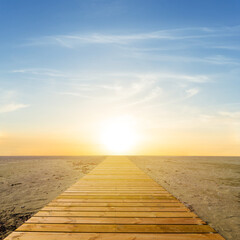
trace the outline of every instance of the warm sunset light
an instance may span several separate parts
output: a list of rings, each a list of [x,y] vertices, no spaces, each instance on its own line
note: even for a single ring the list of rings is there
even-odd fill
[[[0,62],[0,155],[90,155],[113,154],[152,155],[240,156],[240,86],[239,82],[240,68],[240,28],[239,1],[235,0],[200,0],[196,1],[186,0],[147,0],[79,0],[69,1],[65,0],[39,1],[4,1],[0,5],[1,32],[0,45],[1,51]]]
[[[0,0],[0,209],[0,240],[25,240],[122,239],[225,240],[240,239],[239,223],[240,123],[240,0],[59,0]]]
[[[122,116],[120,117],[114,118],[107,121],[103,124],[103,127],[101,131],[101,142],[104,146],[104,147],[109,154],[128,154],[137,143],[139,139],[138,138],[134,124],[134,120],[130,117],[126,116]]]

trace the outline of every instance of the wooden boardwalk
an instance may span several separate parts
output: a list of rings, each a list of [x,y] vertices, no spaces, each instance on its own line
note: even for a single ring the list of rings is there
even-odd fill
[[[194,240],[224,240],[215,230],[205,223],[162,187],[155,182],[135,165],[126,157],[108,157],[87,175],[82,178],[68,189],[47,205],[15,231],[8,236],[5,240]]]

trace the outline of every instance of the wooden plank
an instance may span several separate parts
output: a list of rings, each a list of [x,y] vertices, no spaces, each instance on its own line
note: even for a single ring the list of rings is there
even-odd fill
[[[86,187],[79,185],[80,186],[73,185],[67,189],[74,189],[84,191],[90,191],[94,190],[99,191],[109,191],[113,190],[130,191],[132,190],[135,191],[139,190],[144,191],[166,191],[166,189],[162,188],[155,188],[148,186],[150,187],[140,187],[140,185],[137,189],[137,187],[103,187],[97,186],[99,187],[94,187],[94,186],[90,188],[91,187]]]
[[[118,195],[122,195],[122,193],[120,192],[114,192],[100,193],[90,192],[86,193],[71,191],[67,191],[63,193],[62,192],[61,196],[68,195],[80,196],[85,195],[90,196],[94,195],[98,196],[101,195],[99,196],[106,195],[113,196]],[[145,196],[169,196],[171,197],[172,195],[168,193],[145,193],[138,192],[134,193],[129,193],[125,194],[128,195],[133,196],[131,195],[137,196],[135,195],[140,196],[138,195]]]
[[[147,175],[144,173],[139,172],[135,171],[129,171],[125,172],[113,171],[112,169],[111,174],[112,175],[117,176],[121,176],[123,175],[128,176],[133,176],[131,175],[137,176],[141,176],[145,177]],[[99,172],[94,172],[94,174],[87,174],[90,176],[94,175],[95,176],[103,176],[109,173],[109,171],[97,171]]]
[[[135,187],[123,188],[110,187],[112,188],[107,187],[103,188],[105,187],[86,187],[80,186],[82,187],[73,187],[69,188],[69,190],[71,189],[83,191],[151,191],[149,192],[154,191],[154,192],[157,191],[167,191],[163,189],[159,189],[151,188],[153,189],[147,188],[139,188]]]
[[[132,203],[104,203],[92,202],[94,203],[88,202],[90,203],[76,202],[50,202],[47,206],[57,207],[62,206],[62,207],[65,206],[71,207],[69,206],[82,207],[183,207],[185,206],[181,203],[159,203],[140,203],[136,202]]]
[[[152,191],[140,191],[142,190],[136,191],[123,191],[119,190],[103,191],[84,191],[72,189],[70,190],[66,190],[66,191],[62,193],[62,195],[65,194],[70,193],[72,195],[90,195],[88,194],[95,195],[93,194],[98,195],[100,194],[105,195],[121,194],[130,195],[134,194],[135,195],[154,195],[170,195],[171,197],[171,194],[164,190],[160,191],[150,192]]]
[[[195,233],[204,233],[215,232],[215,230],[208,225],[169,225],[165,224],[161,225],[145,225],[133,224],[129,225],[103,224],[74,224],[76,223],[68,224],[33,224],[25,223],[16,230],[17,231],[26,232],[24,231],[50,232],[89,232],[87,233],[94,232],[107,232],[112,233],[116,232],[125,233],[132,233],[130,232],[139,233]]]
[[[53,200],[52,203],[57,202],[70,202],[87,203],[103,203],[101,202],[108,203],[178,203],[180,202],[176,199],[79,199],[73,198],[63,199],[59,198],[61,199],[56,198],[58,199]]]
[[[78,183],[74,184],[70,187],[78,187],[78,188],[90,190],[91,189],[106,189],[113,190],[117,189],[121,190],[119,189],[132,190],[153,190],[164,189],[164,188],[157,186],[159,187],[154,186],[154,187],[149,186],[145,187],[143,186],[125,186],[127,185],[123,186],[86,186],[82,184],[76,184]]]
[[[120,190],[116,189],[108,190],[84,190],[75,188],[71,188],[65,191],[66,192],[71,192],[88,193],[109,193],[113,192],[122,193],[146,193],[150,194],[161,193],[166,193],[170,194],[165,190]]]
[[[136,174],[130,175],[124,175],[126,174],[120,175],[113,175],[110,173],[106,175],[88,175],[83,178],[85,180],[110,180],[131,180],[129,181],[133,180],[140,181],[138,180],[149,181],[153,181],[152,179],[145,175],[134,175]]]
[[[60,195],[56,198],[59,199],[94,199],[169,199],[167,200],[175,199],[174,197],[170,195],[171,196],[162,196],[142,195]]]
[[[151,178],[147,177],[143,177],[140,175],[136,175],[136,177],[131,175],[122,175],[124,176],[116,175],[111,175],[110,173],[106,173],[106,175],[102,175],[90,176],[85,177],[80,180],[81,181],[87,182],[88,181],[102,181],[100,180],[106,181],[110,181],[108,180],[115,181],[120,181],[118,180],[125,181],[134,181],[132,182],[144,181],[148,183],[153,183],[154,185],[154,181]]]
[[[190,212],[81,212],[61,211],[44,211],[40,210],[39,212],[34,215],[35,216],[64,216],[68,217],[69,216],[88,217],[184,217],[197,217],[196,213]]]
[[[191,224],[191,225],[195,224],[202,225],[207,223],[203,222],[200,218],[146,218],[121,218],[117,217],[113,218],[109,217],[108,218],[100,217],[96,218],[92,217],[32,217],[26,222],[29,223],[86,223],[90,224],[91,223],[95,224],[99,223],[112,224]]]
[[[64,207],[55,207],[49,206],[51,207],[45,207],[41,209],[44,211],[89,211],[98,212],[103,211],[114,212],[118,211],[129,212],[169,212],[169,211],[174,212],[188,212],[189,210],[188,208],[184,207],[170,207],[172,208],[166,207],[80,207],[70,206]]]
[[[138,187],[143,186],[143,182],[134,183],[130,182],[128,182],[126,181],[125,183],[121,182],[114,182],[111,184],[107,183],[107,181],[100,181],[102,182],[98,181],[100,182],[93,182],[83,183],[80,185],[78,186],[84,187],[82,186],[89,187],[93,187],[91,188],[95,187],[110,188],[115,188],[116,185],[122,186],[126,185],[130,185],[128,186],[132,188],[134,187]],[[152,187],[152,184],[144,184],[144,187]]]
[[[89,193],[94,194],[92,193],[99,194],[107,194],[112,193],[117,194],[115,193],[122,194],[140,194],[138,193],[145,194],[149,194],[147,195],[154,194],[170,194],[165,190],[160,190],[156,191],[148,190],[149,191],[143,190],[115,190],[117,189],[111,190],[88,190],[88,191],[80,189],[72,188],[65,191],[65,193],[69,193],[73,192],[80,193],[88,194]]]
[[[218,234],[142,234],[132,233],[128,234],[114,233],[62,233],[37,232],[14,232],[8,236],[5,240],[225,240]]]
[[[91,188],[93,189],[87,188],[72,187],[66,190],[67,191],[76,191],[89,193],[87,192],[110,192],[114,191],[115,192],[117,191],[122,193],[127,192],[133,192],[150,193],[163,193],[161,192],[169,193],[166,190],[162,189],[157,189],[159,190],[153,189],[146,189],[134,188],[124,189],[110,188],[112,189],[106,188]]]

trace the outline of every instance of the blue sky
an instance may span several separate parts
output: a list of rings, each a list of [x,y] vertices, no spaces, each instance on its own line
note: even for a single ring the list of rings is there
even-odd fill
[[[95,149],[86,153],[105,153],[98,148],[97,133],[100,127],[100,122],[115,116],[130,115],[136,120],[142,139],[143,152],[134,150],[132,154],[152,153],[158,154],[199,155],[239,155],[240,137],[240,85],[239,81],[240,69],[240,1],[224,0],[153,0],[119,0],[115,1],[93,0],[65,0],[35,1],[0,0],[0,154],[72,154],[83,154],[85,149]],[[69,150],[59,152],[50,152],[43,142],[46,138],[57,148],[63,145]],[[32,152],[25,146],[33,141]]]

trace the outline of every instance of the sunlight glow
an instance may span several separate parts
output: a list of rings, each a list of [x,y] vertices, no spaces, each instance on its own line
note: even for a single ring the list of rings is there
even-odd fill
[[[101,132],[101,142],[104,146],[104,147],[108,152],[106,153],[115,154],[126,154],[130,152],[131,152],[132,148],[136,145],[139,139],[139,138],[136,131],[135,121],[131,117],[127,116],[121,116],[107,121],[104,123]]]

